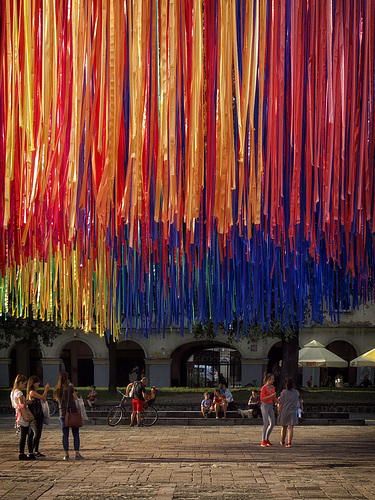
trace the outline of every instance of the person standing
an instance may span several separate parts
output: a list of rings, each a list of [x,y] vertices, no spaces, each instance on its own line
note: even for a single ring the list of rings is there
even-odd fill
[[[65,417],[67,409],[71,410],[72,412],[76,411],[75,401],[78,397],[77,394],[72,385],[69,381],[67,372],[63,371],[59,374],[54,391],[54,398],[59,402],[59,417],[62,430],[62,441],[65,454],[62,460],[69,460],[69,427],[65,427]],[[72,432],[73,433],[75,457],[76,460],[81,460],[84,458],[80,453],[80,444],[79,427],[72,428]]]
[[[39,451],[39,445],[41,437],[43,425],[44,416],[42,407],[41,403],[46,401],[48,391],[50,386],[47,382],[42,395],[37,392],[37,391],[40,386],[40,379],[36,376],[31,376],[28,381],[26,395],[27,399],[31,401],[29,408],[32,412],[34,416],[34,432],[33,449],[34,453],[37,458],[44,457],[46,456]]]
[[[13,388],[10,395],[12,406],[16,412],[16,426],[20,428],[19,456],[19,460],[31,460],[35,459],[35,455],[33,453],[33,432],[30,428],[30,422],[26,422],[23,418],[20,410],[26,406],[26,401],[22,391],[25,389],[27,383],[27,379],[23,374],[18,374],[15,380]],[[29,454],[27,456],[24,451],[25,450],[26,438],[28,447]]]
[[[275,418],[273,405],[274,401],[277,405],[278,402],[275,389],[273,385],[274,379],[274,375],[269,373],[265,373],[263,384],[264,384],[261,390],[261,409],[263,421],[262,439],[261,446],[264,447],[271,446],[269,438],[273,428],[275,424]]]
[[[131,397],[133,397],[133,409],[131,417],[131,421],[130,426],[134,426],[135,416],[137,419],[137,426],[139,427],[143,426],[141,419],[141,415],[143,408],[146,396],[146,385],[148,381],[146,377],[144,377],[139,381],[135,381],[129,384],[128,385],[126,391],[126,397],[129,397],[129,392],[133,391]]]
[[[285,381],[285,389],[281,393],[279,400],[279,409],[278,424],[282,426],[281,433],[281,439],[280,444],[284,446],[286,436],[287,434],[287,442],[286,447],[291,447],[293,435],[293,427],[298,424],[298,416],[297,411],[299,400],[299,392],[293,388],[294,386],[294,382],[292,378],[287,378]]]

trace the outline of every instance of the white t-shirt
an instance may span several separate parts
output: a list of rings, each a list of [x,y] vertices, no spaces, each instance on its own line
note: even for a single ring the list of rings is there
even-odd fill
[[[12,405],[15,409],[16,415],[17,417],[17,409],[20,404],[23,404],[23,394],[21,390],[17,389],[10,395]],[[24,421],[21,414],[18,421],[19,425],[23,427],[27,427],[29,426],[29,422]]]
[[[228,403],[232,402],[233,401],[233,397],[231,391],[227,388],[226,387],[225,393],[226,399]]]

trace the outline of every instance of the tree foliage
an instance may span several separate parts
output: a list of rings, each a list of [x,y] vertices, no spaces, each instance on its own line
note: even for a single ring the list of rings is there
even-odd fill
[[[41,343],[47,346],[52,346],[56,337],[62,333],[62,329],[53,322],[46,321],[39,319],[34,319],[30,310],[29,316],[20,318],[15,316],[0,316],[0,348],[7,348],[13,339],[17,342],[24,342],[28,344],[40,346]]]

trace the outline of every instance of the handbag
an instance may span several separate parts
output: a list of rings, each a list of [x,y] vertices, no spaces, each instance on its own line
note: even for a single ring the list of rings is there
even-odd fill
[[[80,410],[78,409],[75,411],[68,409],[65,415],[65,419],[64,423],[65,427],[69,427],[74,428],[82,427],[82,418]]]
[[[89,419],[86,412],[83,400],[82,398],[78,398],[75,400],[75,404],[77,408],[80,412],[81,413],[82,421],[88,421]]]
[[[28,407],[35,419],[41,419],[43,416],[43,411],[41,403],[39,399],[35,399],[30,403],[29,402]]]
[[[22,418],[25,422],[32,422],[34,419],[34,417],[28,407],[22,407],[24,408],[19,408]]]
[[[46,426],[47,425],[50,423],[50,413],[49,406],[47,402],[43,402],[41,403],[43,414],[43,422]]]
[[[69,396],[68,394],[64,424],[65,427],[77,428],[82,427],[82,418],[80,410],[76,408],[75,412],[68,408]]]

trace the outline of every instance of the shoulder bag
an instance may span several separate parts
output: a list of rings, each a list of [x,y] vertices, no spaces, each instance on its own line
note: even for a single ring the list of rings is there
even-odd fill
[[[39,399],[34,399],[30,404],[29,402],[28,407],[35,419],[38,419],[43,418],[43,411],[42,407],[41,402]]]
[[[32,422],[34,419],[34,417],[29,408],[25,406],[26,407],[20,407],[19,410],[21,414],[22,418],[25,422]]]
[[[77,428],[82,427],[82,418],[80,410],[77,407],[74,412],[73,410],[68,408],[68,406],[70,394],[68,394],[67,401],[65,418],[64,422],[64,426],[66,427]]]

